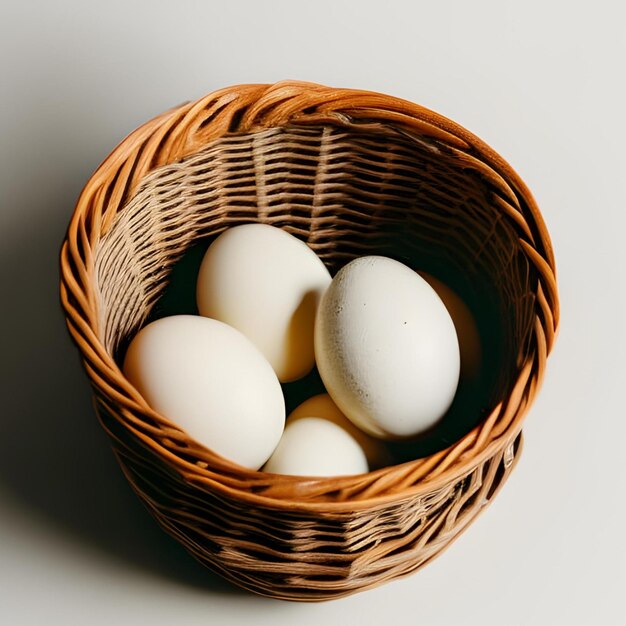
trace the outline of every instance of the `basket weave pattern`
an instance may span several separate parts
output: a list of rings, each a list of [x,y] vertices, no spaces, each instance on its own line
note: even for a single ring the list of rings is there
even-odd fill
[[[538,389],[558,325],[558,300],[550,241],[538,209],[522,181],[498,155],[463,128],[417,105],[379,94],[291,82],[272,85],[250,85],[228,88],[166,113],[136,130],[115,149],[91,178],[78,201],[61,254],[61,297],[71,335],[79,348],[94,392],[96,409],[128,481],[161,524],[205,564],[247,589],[276,597],[304,600],[332,598],[360,590],[415,570],[445,548],[483,509],[507,478],[520,451],[522,420]],[[245,470],[209,452],[152,409],[121,374],[119,352],[147,318],[163,290],[172,266],[194,242],[251,220],[277,225],[307,242],[333,271],[362,254],[396,254],[413,260],[434,254],[449,271],[490,286],[503,320],[502,345],[508,361],[495,385],[490,411],[484,420],[453,445],[430,456],[357,476],[317,479],[278,476]]]

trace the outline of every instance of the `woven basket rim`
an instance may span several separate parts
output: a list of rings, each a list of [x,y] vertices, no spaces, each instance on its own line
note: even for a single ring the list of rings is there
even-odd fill
[[[501,434],[490,436],[498,414],[506,409],[501,402],[485,420],[454,445],[429,457],[383,468],[360,476],[317,478],[281,476],[244,469],[209,452],[208,456],[225,472],[223,478],[176,455],[157,440],[138,430],[134,433],[140,444],[149,446],[178,471],[184,479],[241,501],[273,508],[337,513],[371,508],[414,497],[462,478],[500,449],[513,445],[543,376],[546,358],[552,347],[559,326],[559,307],[554,256],[549,234],[532,194],[511,166],[483,141],[456,123],[428,109],[405,100],[368,91],[331,88],[299,81],[285,81],[277,83],[237,85],[218,90],[196,101],[180,105],[147,122],[125,137],[95,171],[79,197],[61,249],[61,301],[71,336],[80,350],[85,369],[94,388],[105,396],[115,398],[126,411],[137,411],[177,431],[167,419],[152,410],[127,380],[98,337],[98,307],[93,285],[93,252],[100,236],[112,226],[117,212],[133,194],[143,177],[157,168],[193,154],[213,140],[234,133],[248,133],[286,124],[391,125],[416,137],[423,136],[447,146],[485,166],[484,175],[519,199],[521,220],[532,235],[532,244],[520,238],[521,245],[536,268],[543,297],[543,316],[534,323],[539,348],[524,362],[510,396],[518,393],[517,408]],[[347,491],[362,479],[379,487],[356,497],[336,500],[316,499],[312,492]],[[529,399],[521,405],[521,397],[534,367],[535,376]],[[413,480],[435,456],[435,471]],[[270,481],[274,487],[263,492],[250,488]],[[108,184],[111,188],[106,199],[102,197]],[[141,154],[136,153],[138,144],[144,146]],[[308,495],[299,495],[302,485]]]

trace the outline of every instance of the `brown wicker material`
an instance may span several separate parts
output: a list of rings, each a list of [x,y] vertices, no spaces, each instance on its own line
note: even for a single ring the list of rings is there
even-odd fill
[[[531,194],[509,165],[488,146],[460,126],[417,105],[385,95],[286,81],[275,85],[243,85],[222,90],[158,116],[129,135],[95,172],[79,198],[61,253],[61,297],[69,329],[80,351],[94,392],[96,409],[127,479],[161,525],[202,562],[241,586],[264,595],[299,600],[320,600],[348,594],[412,572],[442,551],[491,500],[512,470],[520,449],[522,420],[538,389],[558,325],[559,314],[553,254],[548,234]],[[166,284],[171,267],[191,245],[235,225],[256,220],[278,226],[306,241],[333,271],[355,256],[374,253],[391,255],[462,284],[472,285],[494,306],[501,324],[494,345],[500,349],[500,363],[485,374],[492,379],[485,413],[475,427],[447,448],[427,456],[358,476],[316,479],[281,476],[245,470],[211,453],[150,408],[120,372],[119,358],[128,340],[145,321]]]

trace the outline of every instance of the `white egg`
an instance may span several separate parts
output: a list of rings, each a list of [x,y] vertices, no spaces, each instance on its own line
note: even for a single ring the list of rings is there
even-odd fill
[[[325,393],[310,397],[293,410],[286,420],[287,426],[300,419],[311,417],[324,419],[335,424],[351,435],[364,451],[370,469],[381,467],[391,464],[392,460],[387,449],[379,439],[372,437],[354,425],[340,410],[329,395]]]
[[[263,469],[270,473],[304,476],[333,476],[358,474],[368,472],[368,464],[364,451],[356,440],[343,428],[329,420],[317,417],[302,417],[286,425],[283,435],[276,449]]]
[[[314,321],[319,300],[331,281],[330,275],[323,263],[305,243],[281,229],[262,224],[248,224],[229,229],[220,235],[209,247],[202,262],[197,283],[197,304],[201,315],[222,321],[241,331],[256,345],[273,367],[281,383],[304,377],[314,366]]]
[[[341,269],[324,295],[318,311],[315,332],[315,351],[319,372],[330,395],[342,412],[355,424],[372,435],[384,438],[401,438],[413,436],[430,428],[443,416],[453,400],[459,379],[460,357],[455,327],[445,306],[432,287],[414,271],[401,263],[385,257],[370,256],[356,259]]]
[[[123,366],[124,373],[152,408],[175,423],[199,443],[228,459],[250,469],[259,469],[273,452],[282,435],[285,419],[285,407],[281,388],[273,369],[257,348],[241,333],[221,322],[198,316],[180,315],[160,319],[142,328],[130,343]]]

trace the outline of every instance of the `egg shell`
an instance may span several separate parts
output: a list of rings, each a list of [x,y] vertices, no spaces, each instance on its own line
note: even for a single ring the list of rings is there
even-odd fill
[[[387,449],[379,439],[372,437],[360,429],[347,418],[337,406],[329,395],[324,393],[312,397],[303,402],[291,412],[286,421],[287,426],[300,419],[311,417],[322,418],[335,424],[351,435],[364,451],[370,469],[382,467],[391,464],[392,460]]]
[[[482,359],[482,350],[480,337],[474,316],[465,302],[453,289],[432,275],[420,271],[419,273],[437,293],[449,312],[455,326],[460,350],[460,380],[471,381],[476,380],[480,374]]]
[[[283,432],[285,419],[285,407],[281,388],[273,369],[257,348],[240,332],[221,322],[198,316],[180,315],[163,318],[147,325],[131,341],[124,360],[123,371],[151,407],[188,433],[190,437],[223,457],[250,469],[259,469],[273,452]]]
[[[459,379],[460,359],[458,342],[453,322],[444,304],[430,285],[412,269],[392,259],[378,256],[356,258],[340,270],[324,295],[318,311],[315,330],[315,354],[320,375],[331,397],[343,413],[360,428],[373,435],[384,438],[407,438],[428,430],[443,416],[453,400]]]
[[[358,442],[343,428],[329,420],[316,417],[302,417],[287,424],[280,442],[264,468],[266,472],[303,476],[334,476],[359,474],[368,472],[368,463],[364,452]]]
[[[197,305],[201,315],[222,321],[241,331],[256,345],[273,367],[281,382],[289,382],[305,376],[314,367],[314,323],[316,311],[322,295],[332,280],[323,263],[306,244],[282,229],[263,224],[247,224],[226,230],[209,247],[202,262],[197,283]]]

